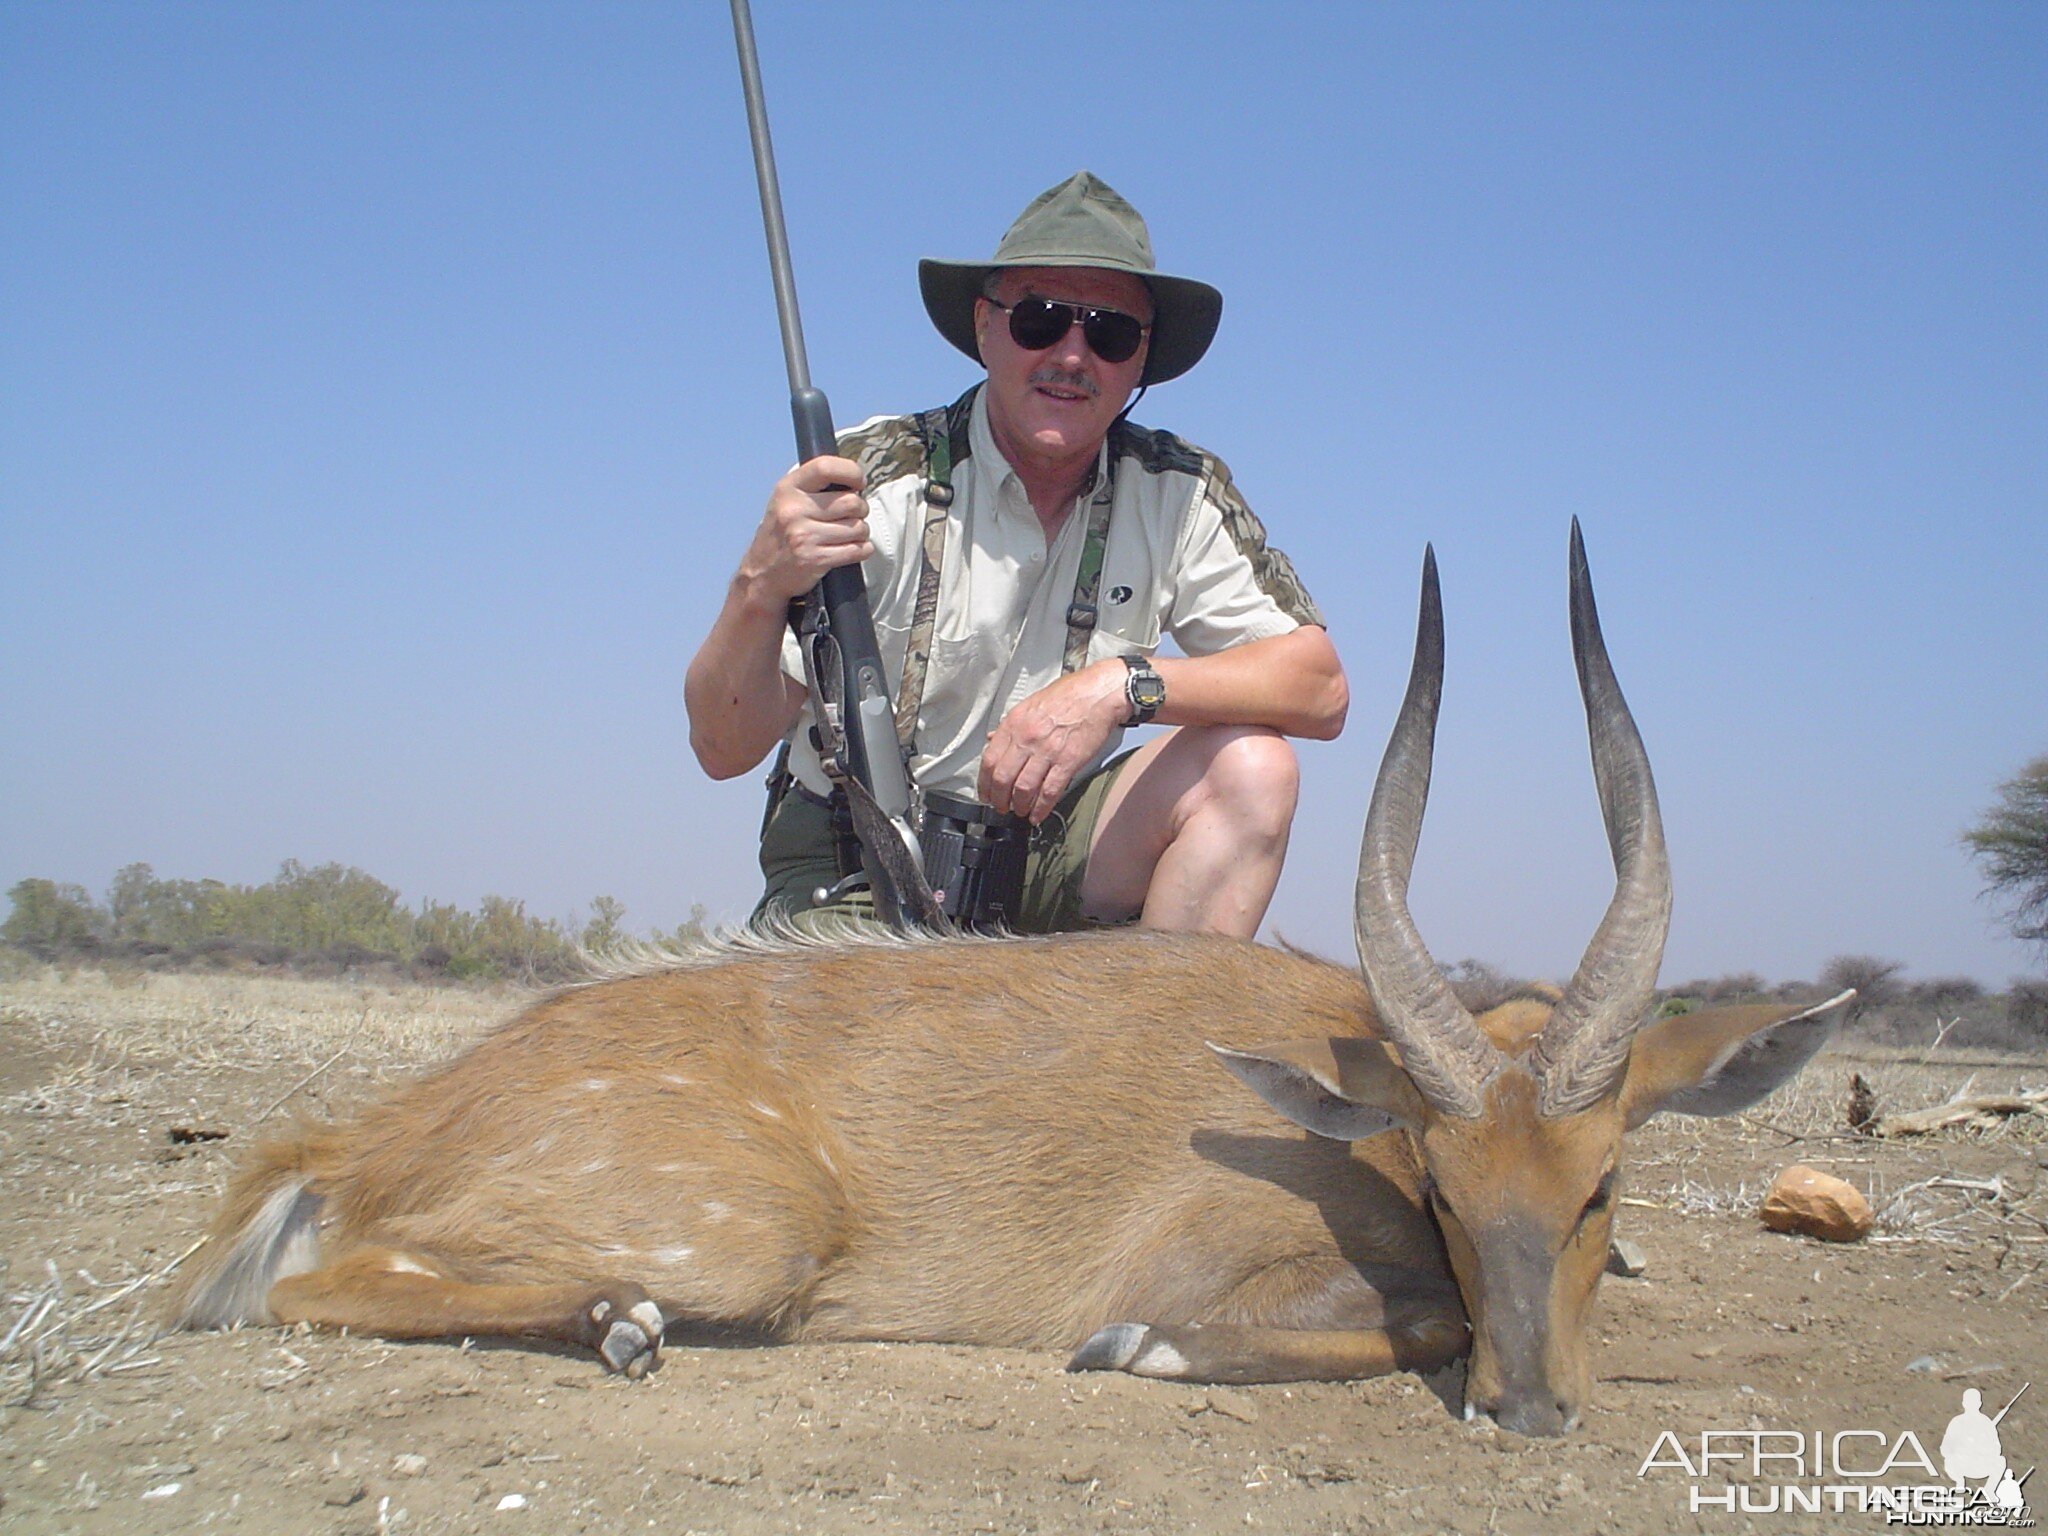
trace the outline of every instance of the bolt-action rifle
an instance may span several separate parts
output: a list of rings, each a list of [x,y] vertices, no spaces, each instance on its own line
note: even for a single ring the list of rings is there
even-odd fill
[[[792,607],[791,621],[801,641],[822,759],[846,792],[867,878],[879,914],[894,927],[948,925],[924,874],[918,842],[910,824],[911,794],[903,744],[899,741],[862,572],[857,564],[833,568],[807,597]],[[811,384],[761,83],[748,0],[730,0],[788,379],[800,463],[837,451],[827,396]]]

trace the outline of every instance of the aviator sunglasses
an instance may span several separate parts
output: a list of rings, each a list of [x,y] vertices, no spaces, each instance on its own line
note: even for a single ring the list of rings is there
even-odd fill
[[[1009,332],[1015,344],[1028,351],[1043,351],[1063,339],[1076,323],[1080,324],[1088,346],[1103,363],[1120,364],[1133,357],[1150,327],[1122,311],[1038,298],[1024,298],[1007,307],[993,299],[986,300],[995,308],[1008,314]]]

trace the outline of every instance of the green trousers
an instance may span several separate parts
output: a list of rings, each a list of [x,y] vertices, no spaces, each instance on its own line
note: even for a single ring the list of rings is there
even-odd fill
[[[1025,884],[1017,931],[1024,933],[1068,932],[1132,919],[1090,920],[1082,916],[1082,891],[1091,843],[1109,790],[1133,753],[1126,751],[1068,789],[1052,814],[1032,832],[1026,863]],[[827,913],[836,923],[851,919],[876,921],[872,897],[864,888],[819,907],[812,904],[813,892],[832,886],[851,871],[842,868],[831,826],[831,810],[791,785],[769,810],[759,852],[766,890],[754,914],[757,920],[770,914],[802,924],[807,916]]]

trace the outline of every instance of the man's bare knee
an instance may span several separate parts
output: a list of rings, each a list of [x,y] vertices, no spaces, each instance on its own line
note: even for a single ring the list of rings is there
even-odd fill
[[[1273,835],[1284,835],[1291,823],[1298,800],[1300,777],[1299,761],[1291,743],[1277,732],[1262,727],[1231,727],[1216,747],[1201,781],[1200,792],[1237,824]]]
[[[1099,826],[1083,888],[1083,912],[1092,919],[1108,920],[1139,912],[1148,926],[1216,931],[1251,937],[1277,883],[1298,798],[1299,766],[1292,744],[1277,732],[1261,727],[1184,727],[1142,749],[1133,773],[1116,787]]]

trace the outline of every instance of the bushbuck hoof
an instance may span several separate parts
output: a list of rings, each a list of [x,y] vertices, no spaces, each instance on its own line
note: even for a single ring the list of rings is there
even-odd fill
[[[643,1378],[657,1361],[665,1323],[658,1308],[638,1286],[617,1284],[604,1288],[586,1309],[591,1342],[608,1370],[635,1379]]]
[[[1162,1379],[1179,1379],[1188,1373],[1188,1360],[1163,1336],[1163,1331],[1144,1324],[1121,1323],[1105,1326],[1085,1341],[1069,1360],[1066,1370],[1122,1370],[1131,1374]]]

